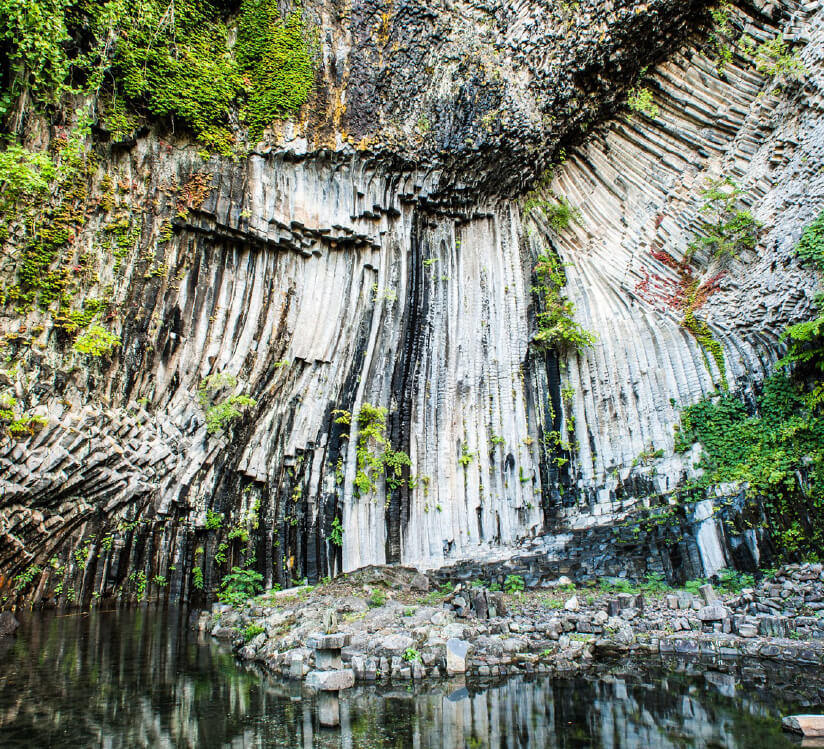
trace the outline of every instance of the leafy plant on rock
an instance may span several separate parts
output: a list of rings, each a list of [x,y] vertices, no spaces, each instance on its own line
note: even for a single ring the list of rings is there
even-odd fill
[[[243,639],[246,644],[259,635],[265,633],[265,627],[255,623],[251,623],[244,628],[242,632]]]
[[[356,452],[357,468],[354,484],[358,496],[364,496],[377,490],[377,478],[382,474],[385,478],[387,487],[391,490],[399,488],[404,484],[403,470],[411,465],[411,460],[407,453],[392,448],[385,434],[386,428],[387,409],[363,402],[356,418],[358,429]],[[336,409],[331,412],[337,425],[350,426],[353,418],[349,411]]]
[[[538,330],[533,339],[533,345],[541,349],[556,347],[575,350],[591,346],[595,343],[597,337],[574,320],[575,306],[561,291],[566,282],[566,276],[563,265],[554,253],[548,252],[539,256],[535,269],[537,284],[532,290],[538,299],[542,310],[536,314]]]
[[[220,601],[237,607],[243,605],[248,599],[253,597],[262,591],[263,575],[253,570],[233,567],[231,571],[224,576],[217,596]]]
[[[108,331],[100,325],[93,325],[85,332],[79,335],[75,340],[73,344],[73,348],[76,352],[96,357],[101,357],[110,355],[121,342],[118,336]]]
[[[237,379],[231,375],[220,373],[206,377],[202,380],[198,390],[198,399],[205,412],[205,417],[208,434],[213,435],[225,432],[232,424],[241,419],[247,410],[258,405],[256,400],[244,394],[232,394],[218,400],[224,391],[237,386]]]
[[[781,34],[773,39],[764,41],[754,49],[754,57],[756,70],[769,78],[777,80],[779,85],[785,82],[793,82],[801,80],[808,72],[802,62],[798,53],[791,51],[790,45]]]
[[[655,119],[658,115],[659,111],[658,107],[654,102],[652,92],[646,87],[638,86],[631,89],[628,94],[627,100],[627,104],[631,112],[642,114],[651,119]]]
[[[274,119],[294,114],[310,95],[315,80],[314,65],[315,43],[299,1],[284,18],[277,0],[243,0],[233,3],[209,0],[0,0],[0,41],[8,55],[9,69],[5,90],[0,89],[0,115],[4,115],[23,92],[28,91],[36,105],[56,107],[72,93],[103,95],[103,122],[113,133],[122,134],[134,130],[137,118],[123,106],[125,101],[134,112],[165,119],[171,124],[188,128],[202,144],[227,156],[238,152],[237,135],[241,128],[229,125],[234,111],[248,127],[248,138],[254,142]]]
[[[725,177],[710,183],[702,193],[704,202],[700,209],[702,217],[699,237],[690,244],[687,253],[689,260],[699,249],[705,249],[716,259],[737,258],[743,250],[753,250],[756,246],[760,224],[750,212],[741,208],[740,203],[744,193],[731,178]]]
[[[333,545],[340,547],[342,546],[343,534],[344,532],[341,521],[339,517],[335,517],[332,522],[329,540]]]
[[[782,554],[788,557],[799,556],[817,557],[824,553],[824,377],[824,311],[818,296],[818,317],[789,327],[783,335],[788,344],[786,355],[778,362],[777,371],[765,380],[752,413],[738,397],[727,394],[713,396],[682,410],[681,423],[676,429],[676,449],[684,451],[697,442],[704,448],[701,466],[704,470],[696,485],[703,487],[729,482],[744,485],[749,498],[760,501],[765,513],[765,520]],[[796,250],[803,263],[811,263],[824,273],[824,217],[824,212],[806,228]]]
[[[581,224],[583,217],[580,209],[570,204],[566,197],[553,195],[554,203],[533,196],[528,199],[524,205],[524,213],[528,214],[534,209],[538,209],[542,212],[553,231],[557,233],[561,233],[570,227],[573,222]]]
[[[405,662],[412,663],[421,662],[421,653],[416,649],[411,647],[406,649],[402,655],[402,660]]]
[[[749,588],[754,586],[755,582],[754,576],[750,574],[741,572],[734,569],[726,568],[719,571],[719,586],[723,590],[732,593],[739,593],[745,588]]]

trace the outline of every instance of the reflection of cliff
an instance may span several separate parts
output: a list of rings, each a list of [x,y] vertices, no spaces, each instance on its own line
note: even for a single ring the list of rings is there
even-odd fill
[[[662,676],[655,663],[623,665],[622,676],[560,680],[518,678],[487,688],[440,683],[412,689],[406,684],[350,690],[341,701],[341,730],[319,729],[311,695],[301,695],[301,684],[277,683],[240,668],[232,656],[208,639],[199,643],[178,612],[143,609],[82,616],[32,618],[26,621],[16,640],[0,640],[0,724],[4,746],[212,747],[225,746],[419,747],[433,749],[444,747],[598,747],[667,749],[684,746],[742,749],[758,746],[783,747],[775,699],[790,707],[803,699],[812,704],[824,702],[824,685],[811,674],[809,679],[751,666],[743,690],[740,676],[707,671],[703,665],[669,664],[682,672]]]
[[[1,379],[49,426],[26,442],[0,447],[0,585],[21,574],[30,598],[90,603],[92,595],[189,599],[200,595],[194,570],[201,571],[204,594],[213,591],[230,566],[253,559],[271,585],[382,562],[441,564],[538,534],[548,527],[612,522],[645,495],[671,490],[688,466],[671,451],[676,408],[708,392],[721,374],[677,316],[638,291],[649,275],[672,276],[658,249],[680,259],[693,231],[705,177],[731,176],[753,197],[755,214],[767,228],[757,250],[734,261],[701,312],[722,347],[729,386],[746,390],[759,381],[777,354],[776,330],[808,313],[812,283],[789,254],[794,239],[824,201],[821,164],[824,14],[812,4],[737,10],[738,19],[757,39],[771,37],[786,25],[809,41],[801,55],[810,73],[802,92],[760,97],[770,85],[739,50],[721,77],[698,43],[678,52],[674,40],[687,34],[687,2],[569,3],[582,10],[576,26],[544,23],[544,3],[520,3],[505,11],[505,70],[482,65],[504,98],[483,97],[478,77],[451,60],[435,70],[463,83],[440,87],[433,136],[447,154],[410,148],[419,138],[406,126],[402,161],[344,145],[306,153],[300,138],[238,162],[200,157],[194,144],[162,141],[154,131],[109,149],[90,181],[88,218],[78,231],[77,252],[88,249],[89,296],[111,294],[106,320],[124,342],[111,365],[73,356],[38,309],[20,318],[9,306],[1,321],[17,365]],[[520,177],[549,162],[561,137],[576,140],[613,105],[631,57],[658,58],[669,55],[648,77],[660,115],[610,121],[569,152],[549,188],[581,209],[582,220],[559,235],[534,211],[522,214]],[[534,267],[537,256],[551,246],[568,262],[568,289],[581,323],[598,334],[596,346],[581,353],[541,354],[529,345],[535,331]],[[374,491],[358,491],[357,430],[345,437],[331,410],[359,411],[365,403],[387,408],[386,438],[412,462],[395,477],[378,475]],[[236,389],[258,402],[233,428],[209,436],[197,388],[209,374],[236,377]],[[377,111],[379,86],[364,54],[347,117],[367,128],[401,126]],[[385,100],[396,121],[405,97],[417,97],[430,51],[413,45],[417,76],[410,84],[400,63],[392,71],[399,88]],[[475,8],[472,23],[487,30],[459,28],[457,45],[501,31]],[[335,518],[343,523],[342,549],[329,541]],[[715,278],[718,268],[699,257],[701,278]],[[370,24],[355,12],[356,37]]]

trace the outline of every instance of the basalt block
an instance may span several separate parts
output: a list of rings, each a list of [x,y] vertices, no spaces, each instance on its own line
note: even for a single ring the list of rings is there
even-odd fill
[[[306,677],[306,685],[311,688],[321,691],[338,691],[350,688],[355,685],[355,677],[353,669],[341,669],[330,671],[319,671],[317,670],[309,672]]]
[[[802,735],[802,736],[812,738],[824,738],[824,715],[808,714],[795,715],[787,716],[782,719],[782,728],[786,731]]]

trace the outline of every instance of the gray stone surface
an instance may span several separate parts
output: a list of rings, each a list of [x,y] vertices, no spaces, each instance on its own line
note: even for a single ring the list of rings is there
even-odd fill
[[[306,676],[305,682],[308,687],[322,691],[339,691],[354,686],[355,680],[353,669],[342,669],[331,671],[310,671]]]
[[[469,648],[469,642],[455,638],[449,638],[446,643],[446,667],[447,673],[451,675],[465,673],[467,669],[467,663],[466,661]]]
[[[703,607],[697,612],[698,619],[704,622],[720,622],[730,617],[730,611],[720,603],[715,603]]]
[[[339,650],[349,644],[349,636],[345,633],[331,633],[327,634],[321,633],[313,633],[308,638],[306,643],[308,647],[315,649],[328,650]]]
[[[806,714],[795,715],[787,716],[782,719],[782,729],[799,734],[805,737],[814,738],[824,737],[824,715]]]

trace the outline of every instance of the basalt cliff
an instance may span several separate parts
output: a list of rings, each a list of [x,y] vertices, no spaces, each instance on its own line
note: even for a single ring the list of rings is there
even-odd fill
[[[113,107],[109,75],[72,82],[58,103],[42,104],[28,85],[7,32],[3,54],[9,56],[6,163],[31,171],[33,184],[4,183],[1,319],[4,436],[0,450],[0,586],[8,601],[89,603],[99,598],[201,600],[236,566],[258,570],[269,587],[389,562],[431,568],[531,554],[535,569],[696,577],[727,566],[756,567],[781,545],[747,511],[746,490],[726,483],[686,502],[681,493],[700,472],[701,446],[677,450],[680,410],[715,392],[732,394],[751,409],[784,349],[783,330],[814,317],[818,275],[796,255],[798,240],[824,209],[824,9],[816,0],[743,0],[715,6],[694,0],[517,0],[396,0],[313,0],[287,8],[259,0],[280,18],[299,18],[312,78],[299,105],[255,130],[230,101],[221,140],[132,96],[124,110]],[[702,240],[725,209],[744,223],[730,252]],[[231,54],[242,3],[212,3]],[[95,29],[75,19],[64,49],[90,42]],[[174,4],[158,3],[158,36],[167,35]],[[100,55],[118,60],[114,33]]]

